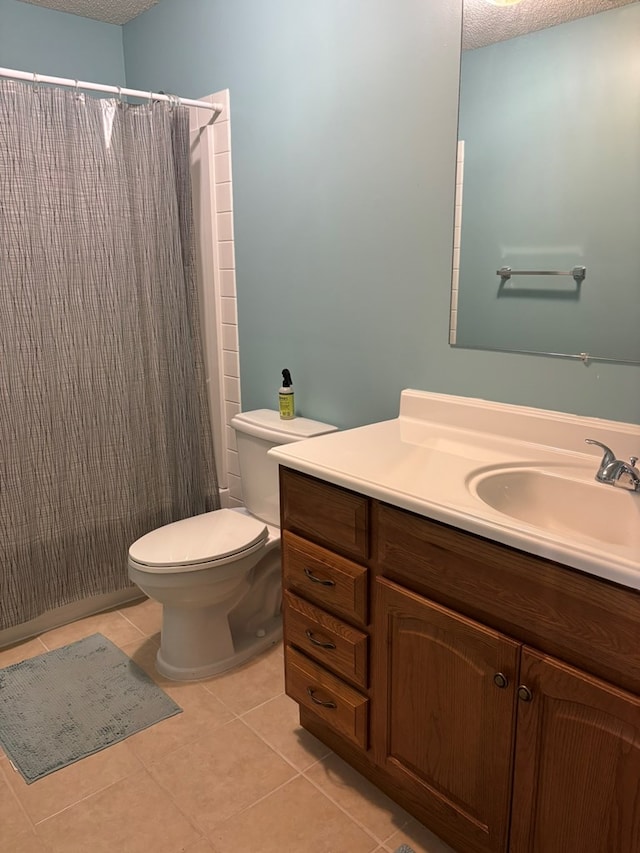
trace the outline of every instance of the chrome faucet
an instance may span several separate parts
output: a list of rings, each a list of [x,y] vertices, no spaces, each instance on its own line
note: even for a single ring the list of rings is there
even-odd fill
[[[611,449],[604,444],[594,439],[585,439],[586,443],[598,446],[603,450],[604,454],[595,478],[600,482],[633,491],[640,491],[640,471],[636,466],[639,457],[631,456],[628,463],[617,459]]]

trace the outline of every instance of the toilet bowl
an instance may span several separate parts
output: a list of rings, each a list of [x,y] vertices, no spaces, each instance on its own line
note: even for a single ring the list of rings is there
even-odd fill
[[[281,611],[281,561],[277,463],[266,455],[270,447],[334,431],[336,427],[301,418],[286,422],[280,420],[277,412],[261,410],[237,415],[231,422],[236,432],[245,507],[222,509],[177,521],[147,533],[130,546],[128,564],[129,577],[147,596],[163,604],[161,643],[156,660],[157,670],[170,680],[184,681],[206,678],[239,665],[279,641],[282,632]]]

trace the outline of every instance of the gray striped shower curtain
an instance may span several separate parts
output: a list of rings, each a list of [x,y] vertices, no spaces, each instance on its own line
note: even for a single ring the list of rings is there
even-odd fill
[[[90,98],[79,92],[0,80],[0,630],[23,623],[49,610],[91,596],[128,587],[127,550],[142,533],[173,520],[217,508],[219,501],[204,383],[194,259],[187,109],[160,103],[132,106],[113,99]]]

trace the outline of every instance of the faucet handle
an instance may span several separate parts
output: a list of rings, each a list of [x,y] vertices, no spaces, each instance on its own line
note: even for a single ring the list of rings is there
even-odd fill
[[[617,460],[612,450],[606,445],[599,441],[587,438],[585,442],[599,447],[603,450],[604,454],[597,472],[594,478],[600,482],[608,483],[612,482],[611,473],[612,467]]]
[[[637,456],[631,456],[629,460],[629,463],[632,468],[635,468],[638,458]]]
[[[602,467],[605,467],[616,459],[615,455],[611,449],[608,446],[597,440],[586,438],[585,443],[598,446],[604,451],[604,456],[602,462]]]

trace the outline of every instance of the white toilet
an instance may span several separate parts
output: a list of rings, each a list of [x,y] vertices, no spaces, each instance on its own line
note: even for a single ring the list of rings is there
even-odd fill
[[[263,409],[239,414],[230,421],[236,433],[245,508],[218,510],[168,524],[141,537],[129,549],[128,576],[148,597],[163,603],[161,646],[156,661],[158,671],[168,678],[179,681],[195,680],[225,671],[247,660],[278,641],[281,636],[281,578],[278,476],[278,464],[266,453],[271,447],[334,431],[336,427],[303,418],[281,421],[278,412]]]

